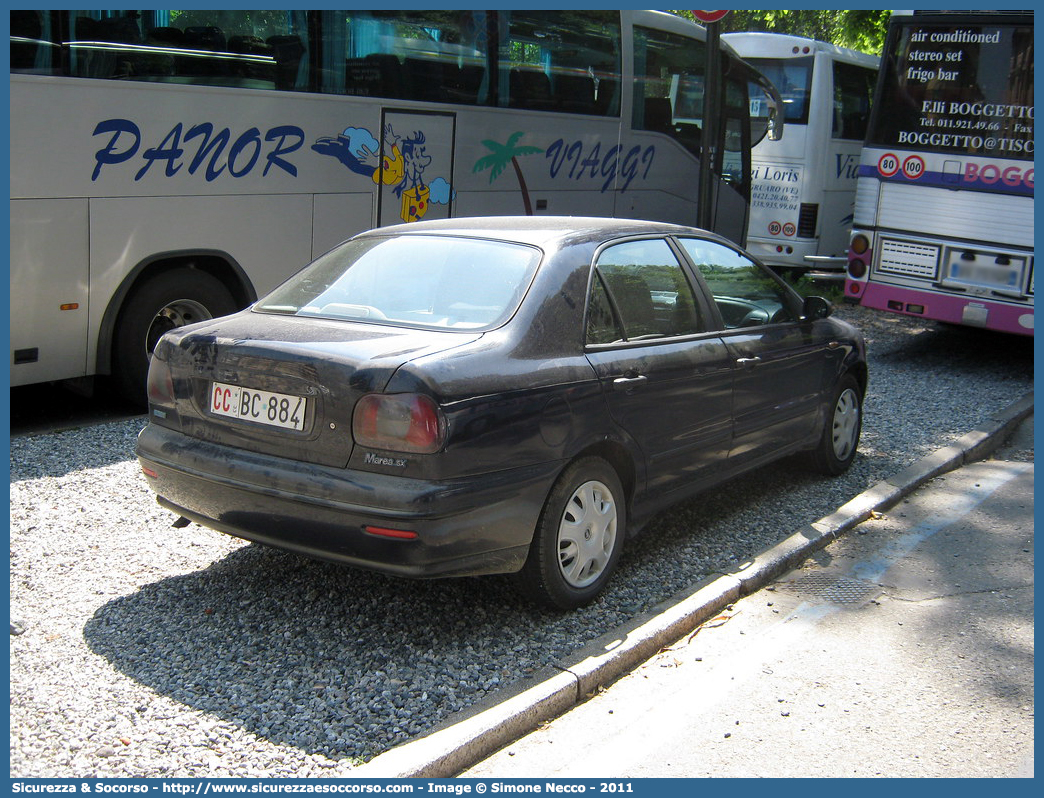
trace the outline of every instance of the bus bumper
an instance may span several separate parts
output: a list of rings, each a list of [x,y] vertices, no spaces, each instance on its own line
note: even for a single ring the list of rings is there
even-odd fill
[[[1010,304],[989,299],[903,288],[870,282],[864,285],[860,302],[863,306],[906,315],[925,318],[947,323],[977,327],[1030,336],[1034,335],[1034,307]]]

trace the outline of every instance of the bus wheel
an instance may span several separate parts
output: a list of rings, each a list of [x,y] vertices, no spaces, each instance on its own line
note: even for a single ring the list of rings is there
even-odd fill
[[[138,406],[146,403],[146,380],[150,356],[159,338],[167,331],[189,324],[229,314],[237,309],[231,294],[219,280],[210,274],[189,268],[180,268],[160,274],[137,287],[128,295],[116,323],[113,347],[113,375],[116,386],[122,396]]]

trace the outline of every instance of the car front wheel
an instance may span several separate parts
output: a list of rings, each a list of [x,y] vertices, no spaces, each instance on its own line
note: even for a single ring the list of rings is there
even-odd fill
[[[521,591],[540,604],[559,609],[573,609],[588,603],[601,592],[614,570],[619,557],[625,532],[626,512],[623,490],[617,474],[609,464],[598,458],[585,458],[570,465],[557,480],[543,508],[526,563],[517,578]]]
[[[861,431],[862,409],[862,394],[855,378],[850,375],[844,375],[835,386],[830,407],[818,446],[812,453],[812,461],[815,469],[827,475],[836,476],[848,469],[855,457]]]

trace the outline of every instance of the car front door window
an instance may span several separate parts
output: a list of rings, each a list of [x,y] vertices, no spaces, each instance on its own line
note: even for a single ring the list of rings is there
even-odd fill
[[[725,329],[730,329],[760,326],[764,324],[795,321],[798,317],[793,298],[768,270],[741,254],[716,243],[697,239],[680,239],[681,244],[701,274],[719,311]]]

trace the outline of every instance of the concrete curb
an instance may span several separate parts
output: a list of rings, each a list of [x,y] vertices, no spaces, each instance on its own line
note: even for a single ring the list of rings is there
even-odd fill
[[[450,778],[579,703],[695,629],[735,601],[757,590],[875,513],[888,508],[934,477],[986,456],[1000,446],[1017,425],[1033,413],[1032,392],[988,419],[983,425],[855,497],[832,514],[800,529],[731,571],[712,576],[592,643],[523,685],[521,689],[489,706],[482,704],[464,713],[464,717],[436,729],[426,736],[387,751],[350,773],[359,778]]]

